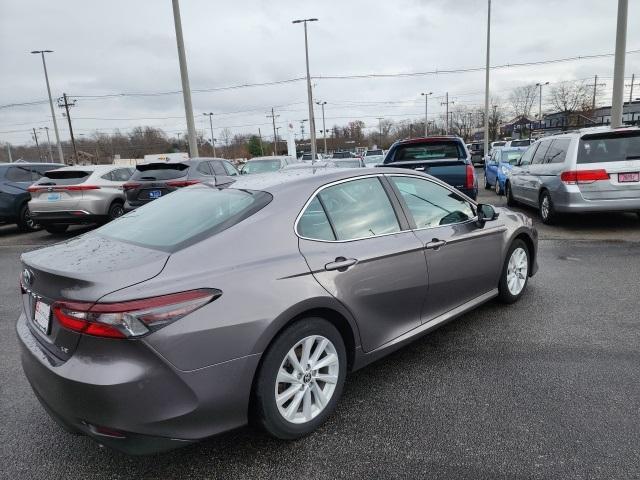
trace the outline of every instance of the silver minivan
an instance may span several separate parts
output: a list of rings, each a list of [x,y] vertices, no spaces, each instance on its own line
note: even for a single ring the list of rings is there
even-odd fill
[[[90,165],[66,167],[49,171],[28,189],[31,194],[29,206],[33,219],[50,233],[62,233],[72,224],[103,223],[121,216],[124,212],[125,195],[122,186],[131,176],[134,169],[130,167],[107,165]]]
[[[538,207],[543,223],[550,224],[557,220],[558,213],[571,212],[626,211],[640,213],[640,127],[628,127],[613,129],[609,127],[594,127],[546,137],[531,145],[511,171],[505,185],[507,204],[511,206],[518,202]]]

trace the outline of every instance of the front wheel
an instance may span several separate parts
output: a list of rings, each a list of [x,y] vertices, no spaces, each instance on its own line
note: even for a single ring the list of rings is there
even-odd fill
[[[300,320],[287,328],[278,335],[264,356],[254,384],[254,396],[252,404],[254,420],[271,435],[277,438],[291,440],[307,435],[319,427],[333,411],[342,393],[347,366],[346,350],[341,335],[333,325],[322,318],[313,317]]]
[[[510,183],[506,181],[505,188],[505,194],[507,201],[507,205],[511,207],[515,206],[516,205],[516,201],[513,195],[512,189]]]
[[[506,256],[501,275],[499,286],[499,299],[505,303],[513,303],[518,300],[523,293],[527,285],[530,261],[530,253],[524,241],[518,239],[513,242],[508,251]]]
[[[495,193],[499,196],[503,195],[502,194],[502,188],[500,187],[500,183],[496,178],[495,187]]]

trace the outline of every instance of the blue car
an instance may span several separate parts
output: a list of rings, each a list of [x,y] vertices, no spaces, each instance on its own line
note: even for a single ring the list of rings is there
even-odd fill
[[[517,147],[511,148],[496,148],[485,165],[485,189],[494,189],[497,195],[502,195],[505,190],[505,183],[509,172],[513,166],[517,164],[520,158],[527,148]]]

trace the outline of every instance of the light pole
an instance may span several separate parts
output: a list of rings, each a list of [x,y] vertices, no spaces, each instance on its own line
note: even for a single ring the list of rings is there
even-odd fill
[[[325,157],[327,154],[327,142],[326,135],[325,114],[325,110],[324,106],[328,103],[325,101],[321,101],[323,102],[316,102],[316,104],[320,105],[322,109],[323,127],[323,135],[324,147],[324,151]]]
[[[489,85],[490,59],[490,38],[491,0],[488,0],[487,21],[486,57],[485,78],[485,104],[484,139],[484,155],[487,155],[489,151]]]
[[[423,92],[421,93],[425,98],[425,137],[429,136],[428,135],[428,96],[432,95],[433,93],[434,92],[429,92],[427,93]]]
[[[618,128],[622,125],[623,107],[625,56],[627,29],[628,0],[618,0],[618,7],[615,54],[612,104],[611,113],[611,128]]]
[[[38,140],[37,134],[35,128],[32,129],[33,133],[33,137],[35,141],[37,148],[39,156],[39,159],[41,162],[42,158],[42,154]]]
[[[315,162],[316,156],[316,134],[313,105],[312,92],[310,77],[309,63],[307,28],[307,23],[318,21],[317,17],[316,18],[302,19],[292,21],[293,24],[302,23],[304,24],[305,47],[307,86],[309,114],[309,121],[311,146],[312,164]]]
[[[186,59],[180,13],[178,0],[172,0],[173,12],[178,53],[185,111],[188,135],[189,151],[191,157],[198,157],[198,151],[195,126],[193,112]]]
[[[213,156],[216,157],[215,142],[215,141],[212,124],[212,116],[215,115],[211,112],[207,113],[203,113],[204,116],[208,116],[209,118],[210,123],[211,141],[212,146],[213,150]]]
[[[542,87],[549,84],[548,80],[547,82],[541,83],[536,83],[536,86],[539,87],[539,111],[538,116],[539,124],[541,123],[542,119],[541,109],[542,103]]]
[[[40,54],[42,59],[46,83],[52,118],[57,145],[59,159],[60,163],[64,163],[64,158],[60,140],[56,117],[55,115],[51,93],[48,77],[45,58],[44,53],[53,53],[53,50],[41,50],[39,51],[35,50],[30,52],[33,54]]]
[[[53,163],[53,155],[51,146],[50,139],[48,131],[49,131],[49,127],[45,127],[47,126],[43,127],[38,128],[41,130],[45,130],[47,139],[47,143],[49,154],[49,158],[51,163]]]

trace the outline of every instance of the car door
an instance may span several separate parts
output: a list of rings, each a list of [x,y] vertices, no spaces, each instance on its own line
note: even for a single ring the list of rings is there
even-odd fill
[[[209,162],[211,168],[216,179],[216,184],[221,185],[233,182],[235,180],[230,176],[229,176],[222,162],[223,161],[213,160]]]
[[[541,178],[544,174],[545,170],[545,156],[553,140],[549,139],[550,140],[542,140],[533,156],[523,182],[523,197],[525,202],[531,204],[529,205],[537,206],[541,182]]]
[[[423,246],[426,258],[429,279],[426,299],[422,313],[422,321],[426,322],[486,293],[497,288],[499,275],[502,266],[501,237],[506,229],[497,222],[487,222],[483,228],[477,227],[475,206],[447,186],[425,178],[403,175],[391,175],[389,179],[409,218],[410,224]]]
[[[308,203],[297,222],[300,250],[317,281],[352,312],[358,324],[363,350],[369,352],[420,325],[422,308],[427,288],[427,269],[422,244],[408,227],[406,220],[399,209],[398,201],[385,184],[381,174],[332,183],[322,188]]]
[[[513,196],[516,200],[524,201],[525,197],[525,190],[524,185],[527,179],[527,177],[532,158],[538,147],[538,142],[527,149],[521,158],[518,164],[513,167],[509,175],[509,182]]]
[[[494,152],[489,160],[486,164],[485,173],[487,182],[491,185],[494,185],[496,180],[498,167],[498,156],[499,150],[498,152]]]

